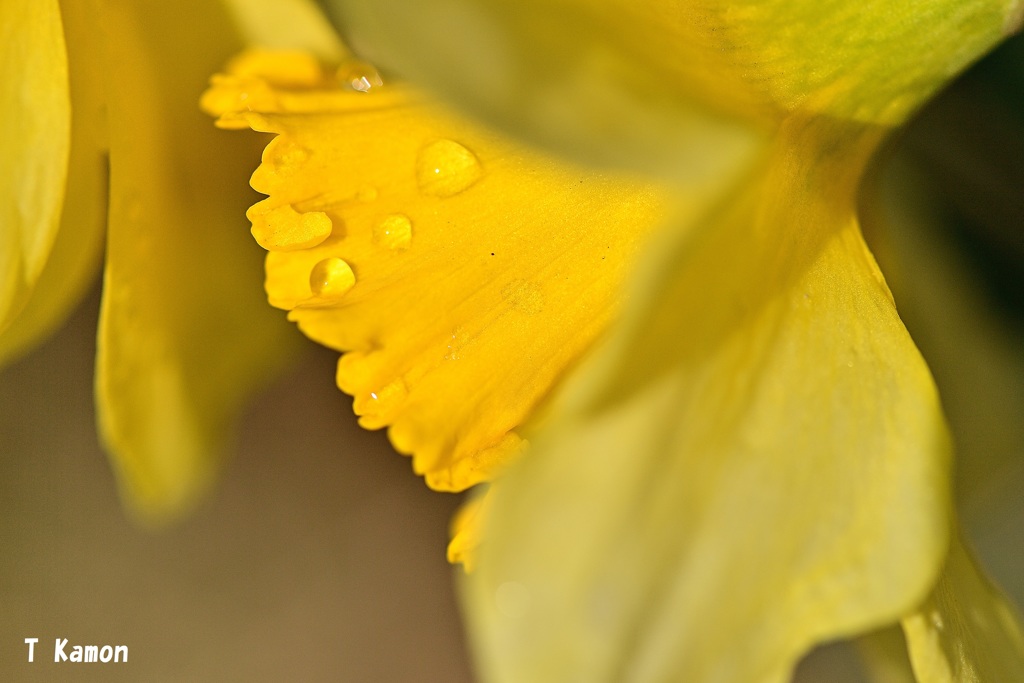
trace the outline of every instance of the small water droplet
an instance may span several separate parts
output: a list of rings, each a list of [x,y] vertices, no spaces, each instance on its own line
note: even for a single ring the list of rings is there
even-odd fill
[[[405,250],[410,246],[412,238],[412,224],[410,219],[402,214],[393,214],[386,217],[373,229],[373,242],[392,250]]]
[[[372,89],[383,85],[383,81],[377,69],[370,64],[359,60],[351,59],[340,65],[337,71],[337,78],[342,86],[354,91],[363,92],[368,92]]]
[[[451,361],[459,360],[466,345],[466,341],[464,333],[461,329],[457,328],[451,332],[450,337],[446,346],[446,352],[443,359]]]
[[[409,392],[407,384],[399,377],[373,392],[357,395],[353,404],[354,412],[360,416],[360,423],[364,428],[375,429],[385,426],[390,420],[391,414],[404,402]]]
[[[272,144],[271,153],[271,163],[275,172],[284,176],[292,175],[309,159],[310,151],[306,148],[296,143],[290,142],[277,142],[283,139],[278,137]]]
[[[464,191],[478,181],[483,174],[483,169],[477,157],[467,148],[453,140],[443,139],[434,142],[421,149],[416,162],[417,181],[422,192],[427,195],[439,197],[449,197]]]
[[[365,202],[371,202],[377,199],[378,195],[378,191],[375,187],[368,185],[363,185],[357,189],[355,197],[358,201]]]
[[[333,231],[332,219],[325,212],[311,212],[299,213],[290,205],[271,207],[266,206],[267,199],[251,207],[246,214],[252,224],[252,233],[257,242],[265,249],[272,251],[289,251],[310,248],[323,242]]]
[[[338,299],[345,295],[355,283],[355,275],[348,263],[341,258],[332,257],[319,261],[311,270],[309,280],[311,292],[315,296],[326,299]]]
[[[529,315],[534,315],[543,311],[543,293],[541,287],[535,283],[524,279],[516,279],[506,285],[502,291],[503,296],[510,306],[516,310]]]

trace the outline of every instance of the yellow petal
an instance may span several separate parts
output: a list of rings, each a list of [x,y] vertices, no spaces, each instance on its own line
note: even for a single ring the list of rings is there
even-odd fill
[[[483,676],[490,681],[673,681],[731,683],[780,683],[788,678],[797,659],[816,642],[858,633],[896,620],[922,600],[937,576],[947,545],[949,443],[933,383],[899,318],[854,217],[854,199],[862,165],[879,133],[793,120],[785,126],[768,167],[699,231],[661,246],[645,267],[618,329],[557,403],[549,432],[495,490],[476,570],[466,581],[464,598]]]
[[[310,338],[347,353],[338,364],[338,385],[353,396],[361,424],[370,429],[391,425],[390,436],[398,451],[414,455],[414,466],[434,489],[459,490],[486,479],[522,448],[516,429],[603,329],[617,307],[620,285],[638,247],[658,224],[666,208],[666,192],[631,179],[597,174],[523,149],[436,106],[401,85],[385,85],[365,93],[323,84],[305,93],[252,81],[253,57],[237,67],[244,75],[220,77],[203,101],[212,109],[235,102],[265,113],[239,115],[256,129],[276,133],[251,184],[269,197],[250,209],[254,235],[268,248],[267,289],[271,304],[291,311],[289,315]],[[240,116],[226,111],[221,125],[236,126]],[[293,55],[297,72],[304,72],[303,59]]]
[[[987,579],[958,539],[954,539],[946,566],[933,592],[915,613],[903,620],[911,661],[918,683],[969,683],[1024,680],[1024,639],[1018,615]]]
[[[474,495],[460,507],[452,520],[450,527],[450,542],[447,549],[447,560],[453,564],[461,564],[466,572],[470,572],[474,569],[477,549],[482,541],[482,531],[487,510],[491,496],[489,488],[485,491],[476,491]]]
[[[914,674],[920,683],[975,683],[979,681],[1024,681],[1024,638],[1017,613],[985,577],[961,541],[954,539],[944,570],[934,591],[920,608],[902,621]]]
[[[679,75],[710,85],[728,77],[708,57],[708,41],[697,26],[684,25],[695,13],[687,8],[666,9],[650,3],[486,2],[451,0],[442,3],[338,0],[331,2],[359,53],[424,83],[509,131],[532,138],[589,163],[690,177],[728,167],[758,142],[755,133],[720,110],[746,115],[755,102],[741,90],[722,85],[721,90],[735,95],[728,108]],[[669,58],[677,68],[665,67]]]
[[[250,159],[251,149],[211,128],[195,104],[208,74],[237,46],[227,17],[219,5],[196,0],[184,3],[147,5],[101,0],[93,3],[69,2],[64,12],[69,33],[75,33],[82,50],[71,59],[99,60],[107,77],[110,165],[109,236],[98,342],[97,403],[101,430],[127,502],[145,521],[160,522],[192,506],[211,482],[225,448],[228,431],[244,400],[286,360],[281,342],[288,331],[277,326],[258,293],[259,257],[238,220],[247,197],[236,189]]]
[[[1024,420],[1024,356],[1015,323],[995,304],[981,276],[964,253],[955,218],[939,188],[905,152],[889,160],[874,202],[864,202],[875,210],[864,216],[869,234],[880,235],[886,246],[879,259],[900,305],[901,316],[927,359],[942,393],[944,408],[957,442],[955,490],[957,514],[967,528],[979,535],[1005,524],[1018,502],[1024,474]]]
[[[703,126],[714,144],[733,144],[738,138],[724,121],[715,122],[709,111],[721,111],[756,123],[777,119],[780,113],[799,109],[886,125],[901,121],[917,104],[1020,24],[1020,0],[934,0],[926,5],[877,0],[850,2],[807,0],[672,0],[634,1],[526,0],[513,3],[494,0],[447,0],[441,4],[409,0],[332,0],[342,23],[357,40],[357,50],[437,90],[501,126],[586,159],[670,172],[702,166],[692,157],[703,149],[699,136]]]
[[[339,60],[347,54],[336,33],[312,0],[219,0],[227,9],[248,44],[269,49],[305,49],[323,60]]]
[[[43,269],[24,307],[7,328],[0,333],[0,365],[24,351],[60,324],[68,312],[80,299],[94,279],[99,266],[105,230],[107,178],[103,76],[97,59],[77,59],[68,64],[72,105],[71,147],[63,209],[60,214],[60,227]],[[66,35],[69,51],[78,54],[77,35]]]
[[[66,50],[57,0],[5,0],[0,10],[0,108],[3,118],[0,128],[0,147],[3,151],[0,163],[0,334],[8,327],[27,302],[44,268],[59,228],[70,146],[70,105]]]

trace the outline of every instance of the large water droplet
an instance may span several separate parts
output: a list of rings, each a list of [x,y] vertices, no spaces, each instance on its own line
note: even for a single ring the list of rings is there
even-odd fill
[[[478,159],[469,149],[454,141],[447,139],[442,139],[429,144],[420,150],[416,164],[417,181],[422,192],[430,196],[449,197],[464,191],[480,179],[484,171]]]
[[[273,251],[290,251],[309,248],[320,244],[332,233],[333,227],[332,220],[326,213],[320,212],[299,213],[290,205],[286,205],[268,208],[265,200],[251,207],[246,215],[252,223],[252,233],[256,240],[263,248]]]
[[[342,86],[351,90],[362,92],[368,92],[372,89],[383,85],[383,80],[375,67],[363,61],[353,59],[347,61],[340,65],[337,71],[337,78]]]
[[[309,279],[311,292],[318,297],[326,299],[337,299],[343,297],[352,287],[355,283],[355,275],[348,263],[341,258],[331,257],[320,261],[312,268]]]
[[[373,239],[375,243],[392,250],[405,250],[410,246],[412,238],[412,222],[407,216],[400,214],[392,214],[383,219],[373,230]]]

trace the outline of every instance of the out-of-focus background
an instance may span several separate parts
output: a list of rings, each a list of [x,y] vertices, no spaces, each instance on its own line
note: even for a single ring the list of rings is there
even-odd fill
[[[98,296],[95,292],[57,335],[0,374],[0,681],[22,681],[470,681],[471,674],[453,592],[454,569],[445,562],[446,527],[458,498],[429,491],[380,434],[358,429],[347,398],[333,387],[335,353],[309,345],[296,368],[256,400],[243,419],[238,445],[215,495],[194,516],[165,533],[137,530],[121,513],[111,472],[97,442],[92,404],[92,381]],[[964,522],[987,567],[1019,605],[1024,603],[1024,163],[1024,45],[1018,38],[953,88],[922,116],[900,143],[927,173],[923,179],[891,182],[887,192],[911,212],[895,216],[904,229],[871,235],[901,311],[936,375],[960,450],[958,494]],[[820,649],[800,666],[799,682],[851,683],[866,680],[852,648],[841,645]],[[53,664],[53,641],[65,637],[71,644],[128,644],[128,666]],[[39,637],[35,663],[27,664],[26,637]],[[932,213],[916,227],[915,201]]]
[[[237,450],[214,497],[183,524],[159,534],[136,529],[122,514],[111,472],[97,441],[92,404],[92,378],[98,298],[93,295],[57,336],[0,374],[0,681],[470,681],[453,594],[452,569],[444,559],[448,520],[458,498],[428,491],[404,457],[394,454],[382,433],[363,432],[355,423],[350,400],[333,386],[335,353],[310,345],[296,369],[258,398],[244,418]],[[70,644],[128,644],[129,665],[53,663],[55,638],[67,638]],[[27,664],[26,637],[39,637],[34,664]]]

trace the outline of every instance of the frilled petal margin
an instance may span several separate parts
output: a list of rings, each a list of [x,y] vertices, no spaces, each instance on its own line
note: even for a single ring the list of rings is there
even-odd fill
[[[224,451],[231,424],[248,395],[287,359],[287,329],[275,322],[251,284],[259,271],[258,258],[237,218],[248,198],[232,186],[251,158],[252,148],[210,129],[194,102],[207,76],[240,42],[221,5],[197,0],[171,5],[147,4],[145,8],[111,0],[67,3],[62,7],[72,62],[101,75],[110,173],[107,251],[99,332],[96,385],[98,420],[127,504],[144,522],[163,522],[189,509],[210,485]],[[79,207],[68,204],[69,215]]]
[[[932,379],[897,315],[890,294],[859,233],[853,201],[862,163],[881,134],[878,130],[794,120],[784,126],[768,165],[695,236],[678,238],[647,263],[620,327],[556,405],[547,437],[495,489],[476,571],[465,580],[464,601],[486,681],[659,681],[777,683],[786,680],[798,658],[817,641],[850,635],[896,621],[923,601],[938,575],[948,546],[949,442]]]
[[[0,149],[4,150],[0,164],[0,334],[4,333],[25,307],[45,266],[59,229],[70,148],[71,112],[66,52],[58,3],[54,0],[6,0],[0,8],[0,108],[3,118],[0,128]],[[2,348],[15,345],[0,338]]]
[[[437,490],[461,490],[489,478],[523,445],[518,429],[568,367],[574,364],[607,324],[619,303],[620,289],[638,248],[660,223],[669,202],[666,190],[628,178],[597,174],[524,149],[433,104],[403,85],[381,85],[367,65],[345,64],[337,76],[321,72],[312,57],[251,54],[236,62],[230,74],[216,78],[203,103],[224,127],[248,127],[276,134],[251,182],[269,197],[249,210],[256,240],[270,250],[266,263],[268,296],[312,339],[345,353],[338,365],[338,386],[355,397],[354,408],[366,428],[390,427],[390,438],[399,451],[413,455],[414,468]]]

